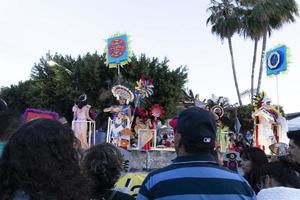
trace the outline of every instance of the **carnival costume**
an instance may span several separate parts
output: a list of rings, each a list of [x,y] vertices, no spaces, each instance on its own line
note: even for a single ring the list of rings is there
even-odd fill
[[[74,105],[72,109],[73,113],[74,113],[73,118],[74,125],[73,130],[75,135],[79,140],[83,149],[87,149],[89,146],[87,140],[88,125],[87,122],[88,120],[92,121],[91,117],[89,115],[89,111],[91,107],[91,106],[87,104],[87,98],[86,94],[84,94],[79,97],[79,103],[78,105]]]

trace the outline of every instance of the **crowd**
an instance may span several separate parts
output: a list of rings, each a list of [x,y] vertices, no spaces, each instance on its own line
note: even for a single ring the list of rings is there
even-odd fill
[[[86,150],[82,150],[80,143],[69,126],[58,121],[47,119],[37,119],[23,124],[20,116],[8,110],[0,110],[0,200],[83,200],[116,200],[120,199],[129,200],[135,198],[125,193],[114,190],[114,186],[120,176],[123,165],[123,159],[119,149],[110,144],[102,144],[94,146]],[[216,137],[216,121],[211,112],[195,107],[191,107],[182,112],[177,119],[174,143],[177,156],[169,166],[150,172],[144,181],[136,198],[140,200],[154,199],[167,200],[188,199],[235,200],[296,199],[300,199],[300,180],[299,176],[300,156],[300,131],[289,132],[290,144],[290,157],[270,159],[258,148],[252,147],[241,151],[243,176],[222,166],[218,156],[214,150]]]

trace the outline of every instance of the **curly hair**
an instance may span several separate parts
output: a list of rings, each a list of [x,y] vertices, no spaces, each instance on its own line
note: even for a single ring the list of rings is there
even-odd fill
[[[111,144],[107,143],[97,145],[86,151],[82,161],[82,166],[83,170],[86,174],[89,179],[91,188],[90,189],[92,194],[105,189],[109,189],[113,188],[115,183],[116,183],[120,176],[122,168],[123,158],[118,148]]]
[[[77,199],[81,200],[85,199],[87,189],[85,187],[87,181],[81,173],[79,163],[78,151],[74,147],[76,139],[71,129],[55,120],[43,119],[37,119],[25,124],[11,137],[4,150],[3,155],[0,161],[0,199],[4,200],[13,198],[15,192],[20,191],[25,192],[32,200],[39,199],[55,199],[66,200]]]

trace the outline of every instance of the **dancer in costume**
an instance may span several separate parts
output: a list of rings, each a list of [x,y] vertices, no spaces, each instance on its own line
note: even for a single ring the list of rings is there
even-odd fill
[[[117,85],[112,88],[112,92],[119,102],[119,105],[113,105],[108,108],[106,108],[102,111],[112,113],[113,116],[112,121],[109,127],[108,134],[110,135],[111,141],[114,145],[127,149],[129,147],[131,131],[130,130],[132,118],[131,115],[131,108],[128,104],[133,101],[134,97],[133,93],[126,87],[121,85]]]
[[[265,151],[266,155],[271,153],[269,147],[273,144],[277,143],[280,141],[287,142],[286,135],[286,121],[281,115],[281,114],[275,107],[271,106],[271,98],[267,97],[265,93],[262,93],[256,100],[256,109],[252,116],[255,120],[255,142],[256,146],[261,148]]]
[[[83,149],[87,149],[89,146],[87,141],[87,137],[88,127],[87,121],[93,121],[89,114],[90,109],[91,107],[87,102],[87,96],[86,94],[82,94],[79,98],[79,102],[78,105],[74,105],[72,109],[73,113],[73,125],[74,123],[73,130],[75,135],[79,140],[81,142],[81,146]]]

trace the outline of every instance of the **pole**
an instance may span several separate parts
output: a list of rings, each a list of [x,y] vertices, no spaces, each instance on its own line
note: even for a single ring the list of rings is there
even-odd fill
[[[276,75],[276,83],[277,97],[277,107],[278,111],[280,111],[279,108],[280,110],[279,106],[280,108],[279,103],[279,88],[278,79],[278,75]]]

